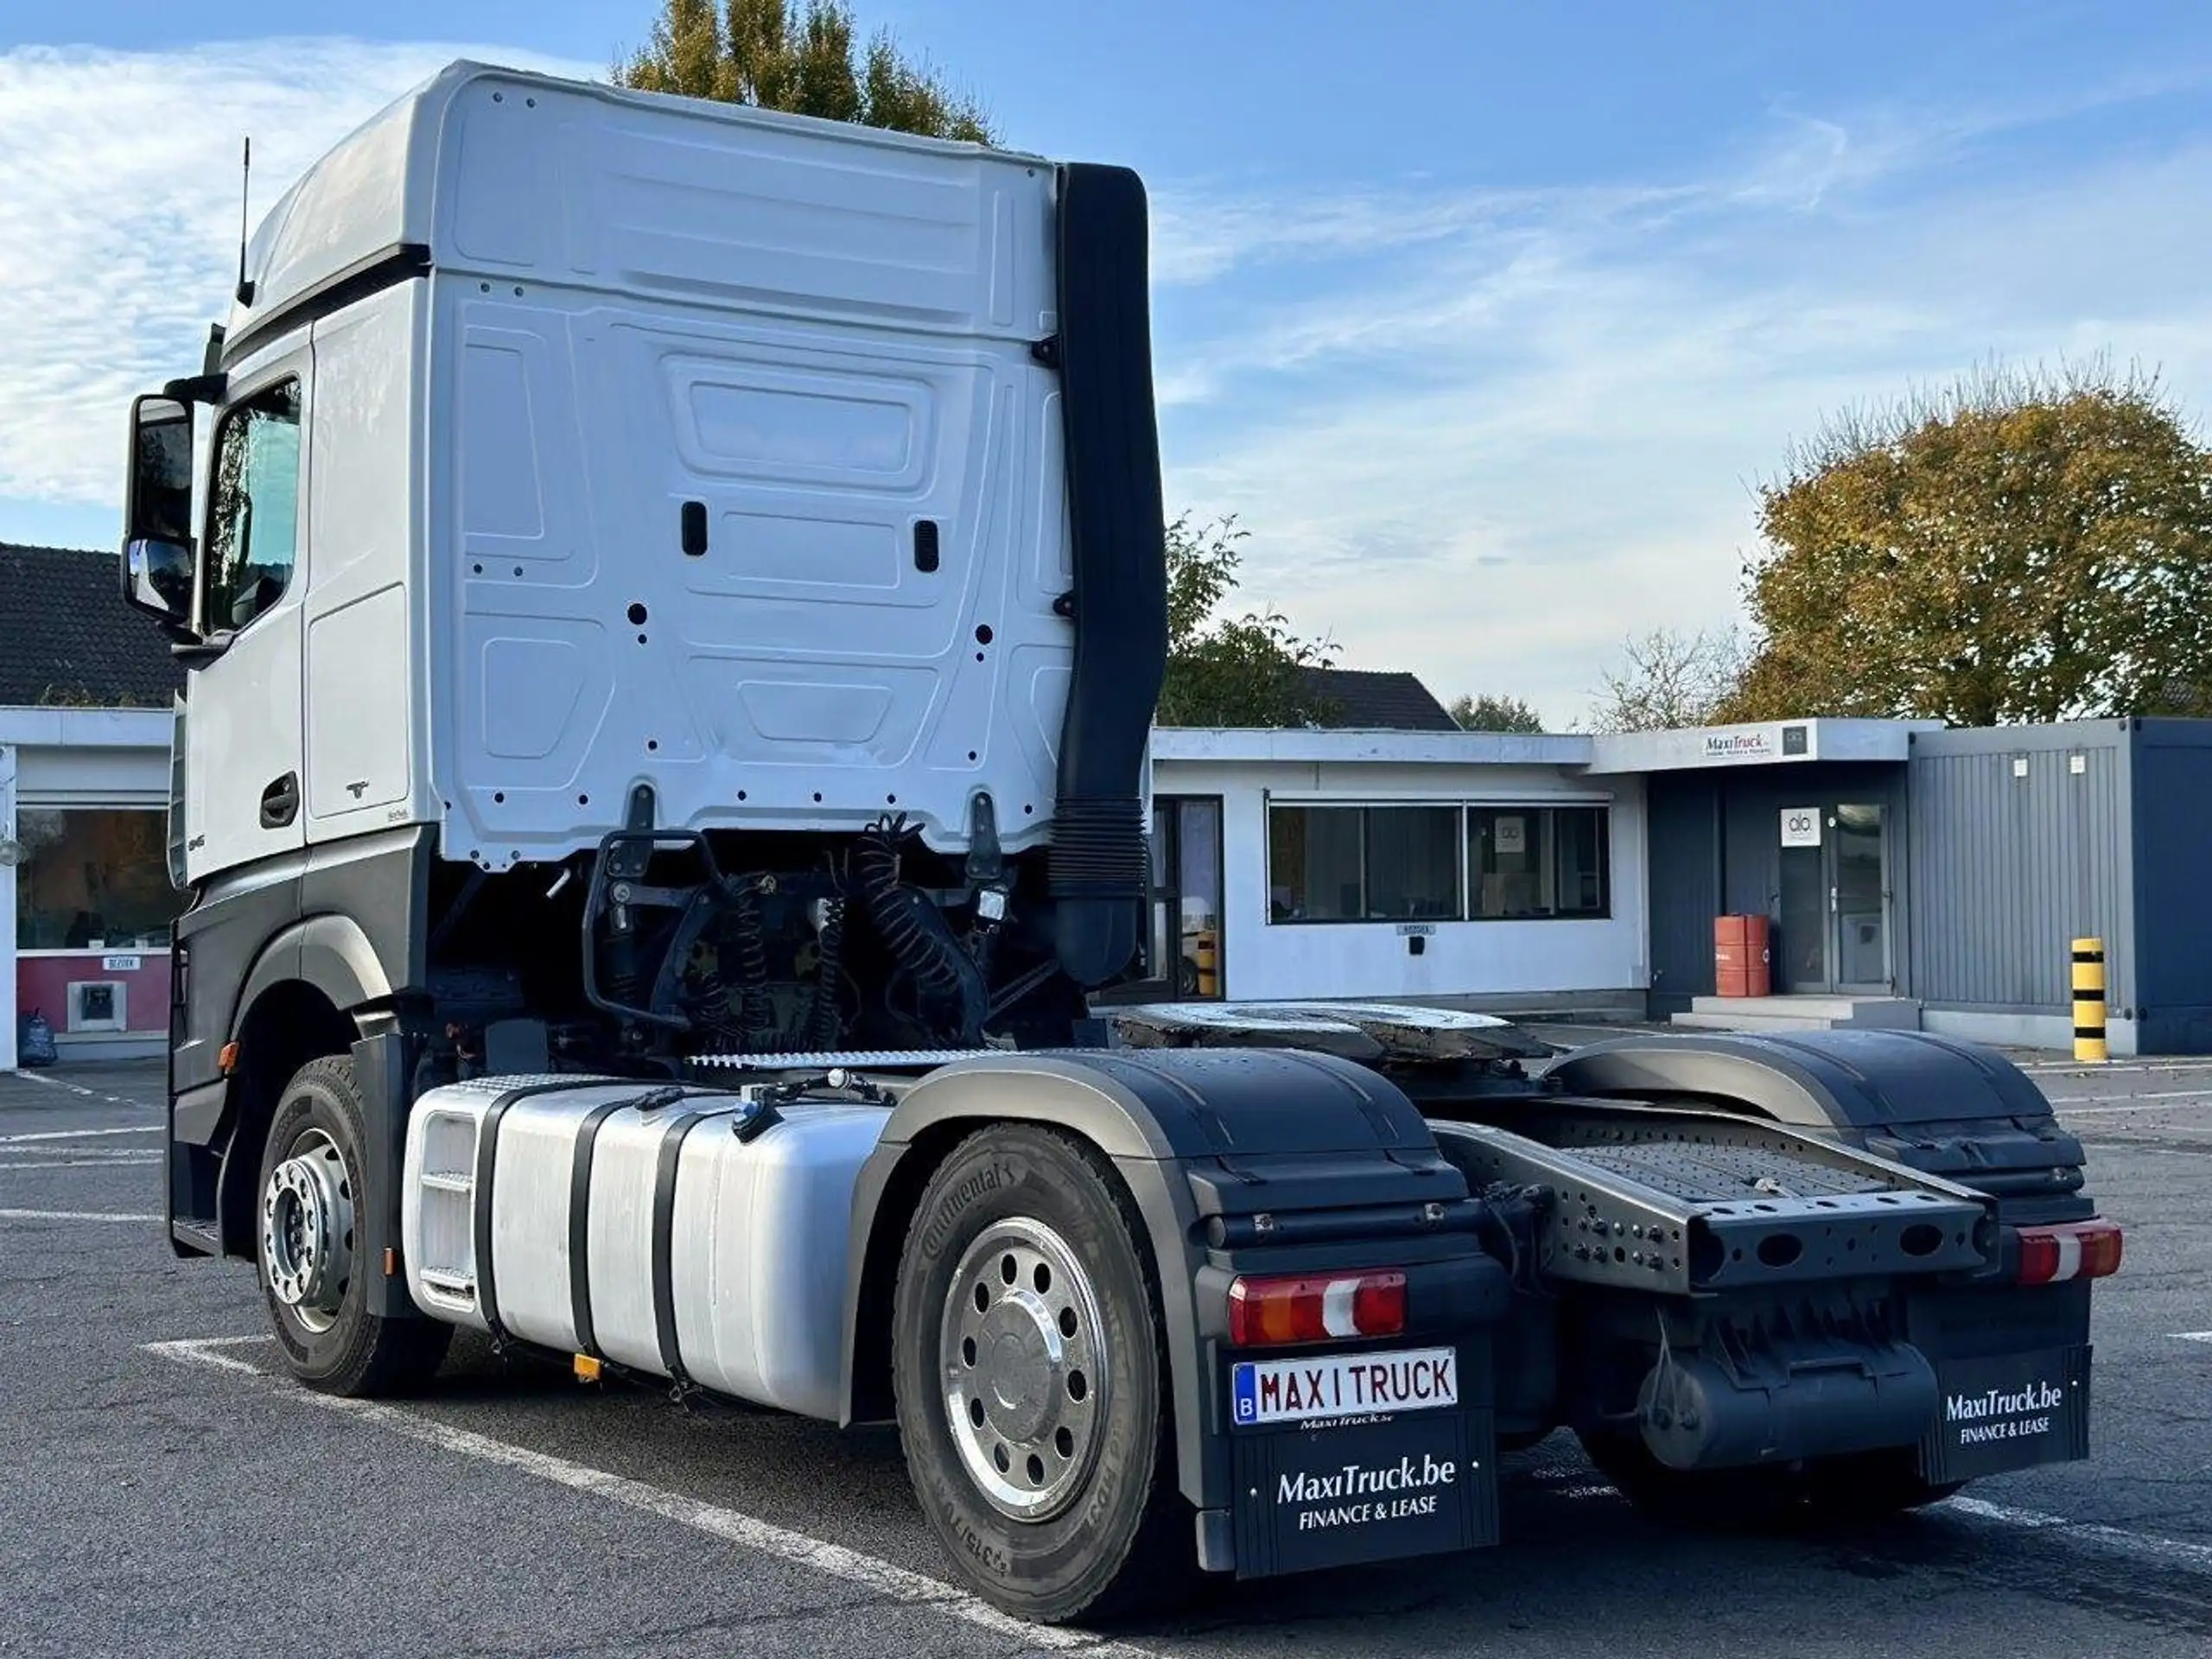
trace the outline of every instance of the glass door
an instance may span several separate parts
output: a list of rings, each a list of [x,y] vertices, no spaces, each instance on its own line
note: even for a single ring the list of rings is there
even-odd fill
[[[1781,814],[1777,937],[1773,946],[1777,990],[1796,994],[1887,991],[1893,983],[1885,809],[1880,804],[1842,804],[1785,808]]]
[[[1222,804],[1218,798],[1157,797],[1154,801],[1151,849],[1153,884],[1148,991],[1178,1000],[1217,997],[1223,994],[1224,861]]]
[[[1893,979],[1890,959],[1889,895],[1885,855],[1885,809],[1878,804],[1842,804],[1830,814],[1830,909],[1834,928],[1831,982],[1837,990],[1881,991],[1889,989]]]

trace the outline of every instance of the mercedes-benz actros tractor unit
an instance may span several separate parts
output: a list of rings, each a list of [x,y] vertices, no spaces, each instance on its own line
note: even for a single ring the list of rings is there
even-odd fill
[[[2120,1237],[2084,1195],[2081,1150],[2024,1075],[1993,1055],[1917,1034],[1615,1041],[1559,1059],[1512,1027],[1473,1014],[1368,1005],[1094,1008],[1143,953],[1148,729],[1165,662],[1165,575],[1141,186],[1131,173],[456,63],[314,164],[261,223],[201,370],[133,406],[123,587],[182,659],[169,855],[188,900],[175,931],[166,1204],[176,1251],[253,1260],[285,1364],[308,1387],[358,1395],[429,1386],[456,1326],[597,1378],[725,1396],[841,1423],[897,1421],[918,1499],[957,1575],[1003,1609],[1046,1621],[1122,1613],[1206,1572],[1248,1577],[1466,1548],[1496,1540],[1498,1454],[1567,1427],[1632,1499],[1679,1514],[1911,1507],[1980,1475],[2086,1454],[2090,1280],[2117,1266]]]

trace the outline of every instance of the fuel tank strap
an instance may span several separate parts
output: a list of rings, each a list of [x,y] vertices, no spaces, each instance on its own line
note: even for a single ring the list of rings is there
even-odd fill
[[[526,1097],[575,1087],[573,1078],[554,1078],[523,1084],[500,1094],[486,1110],[479,1130],[473,1188],[474,1197],[473,1235],[477,1304],[496,1349],[505,1347],[508,1338],[499,1316],[493,1263],[493,1195],[501,1120],[512,1106]]]
[[[609,1116],[636,1102],[615,1099],[593,1109],[579,1127],[572,1160],[569,1219],[569,1233],[571,1309],[578,1352],[600,1358],[591,1310],[588,1249],[589,1196],[595,1143],[601,1128]]]
[[[663,1368],[681,1392],[688,1392],[692,1385],[682,1361],[674,1303],[672,1277],[674,1208],[680,1156],[684,1140],[698,1123],[715,1113],[686,1111],[669,1121],[658,1147],[652,1217],[652,1297],[658,1344]]]

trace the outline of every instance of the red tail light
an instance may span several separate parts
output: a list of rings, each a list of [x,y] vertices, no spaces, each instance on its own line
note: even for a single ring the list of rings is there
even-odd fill
[[[2023,1285],[2036,1285],[2109,1276],[2118,1270],[2123,1256],[2123,1237],[2120,1227],[2108,1220],[2096,1219],[2081,1223],[2020,1228],[2021,1249],[2018,1281]]]
[[[1232,1282],[1228,1299],[1230,1343],[1240,1347],[1274,1346],[1402,1334],[1406,1325],[1406,1281],[1402,1271],[1384,1271],[1339,1276],[1239,1277]]]

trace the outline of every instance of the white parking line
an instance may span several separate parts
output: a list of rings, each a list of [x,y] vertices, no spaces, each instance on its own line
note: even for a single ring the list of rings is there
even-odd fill
[[[2212,1344],[2212,1330],[2197,1332],[2172,1333],[2174,1339]]]
[[[212,1351],[222,1347],[272,1343],[275,1338],[263,1332],[251,1335],[162,1341],[143,1344],[144,1351],[171,1361],[193,1363],[240,1372],[257,1377],[266,1377],[269,1374],[248,1363]]]
[[[2071,1097],[2049,1096],[2054,1105],[2063,1109],[2069,1106],[2096,1106],[2109,1103],[2135,1103],[2212,1098],[2212,1088],[2175,1090],[2137,1091],[2124,1094],[2100,1095]]]
[[[1038,1625],[1012,1617],[955,1586],[852,1549],[775,1525],[759,1518],[372,1402],[302,1390],[289,1393],[287,1397],[352,1417],[448,1452],[485,1461],[678,1523],[879,1593],[893,1602],[931,1608],[1001,1636],[1014,1637],[1034,1647],[1122,1659],[1152,1659],[1147,1650],[1105,1640],[1080,1630]],[[163,1358],[265,1377],[270,1374],[233,1356],[212,1351],[267,1338],[230,1337],[146,1344],[144,1350]]]
[[[10,1208],[0,1209],[0,1220],[147,1224],[158,1223],[163,1218],[159,1215],[153,1214],[52,1211]]]
[[[143,1108],[149,1103],[93,1089],[32,1071],[18,1070],[13,1075],[26,1082],[64,1091],[85,1099],[96,1100],[118,1105]]]
[[[86,1167],[111,1168],[120,1166],[156,1165],[162,1160],[160,1154],[127,1153],[102,1157],[73,1158],[60,1158],[20,1162],[0,1162],[0,1171],[20,1171]]]
[[[1967,1497],[1955,1497],[1934,1508],[2020,1529],[2051,1532],[2066,1539],[2134,1556],[2212,1573],[2212,1545],[2140,1534],[2118,1528],[1993,1503]]]
[[[1931,1506],[1929,1513],[1950,1513],[1962,1517],[2025,1530],[2045,1531],[2094,1547],[2205,1572],[2212,1572],[2212,1545],[2142,1534],[2098,1523],[2078,1522],[2063,1516],[1998,1504],[1961,1495]],[[1552,1496],[1577,1500],[1618,1497],[1618,1489],[1607,1484],[1564,1484],[1575,1478],[1575,1471],[1547,1470],[1531,1472],[1527,1478],[1554,1486]],[[2212,1332],[2178,1334],[2185,1339],[2212,1341]]]
[[[49,1088],[60,1090],[85,1098],[100,1098],[99,1093],[92,1089],[57,1077],[47,1076],[29,1069],[20,1069],[14,1074],[23,1081]]]
[[[164,1126],[157,1124],[36,1132],[0,1137],[0,1146],[107,1136],[162,1133]]]
[[[2092,1103],[2082,1105],[2062,1100],[2052,1102],[2054,1110],[2062,1121],[2070,1118],[2155,1112],[2172,1112],[2177,1109],[2170,1104],[2160,1103],[2164,1097],[2150,1096],[2135,1096],[2134,1103],[2119,1104]],[[2128,1097],[2097,1097],[2097,1101],[2125,1099]]]

